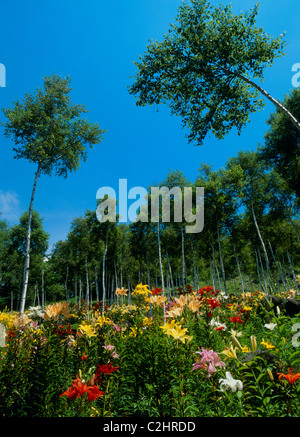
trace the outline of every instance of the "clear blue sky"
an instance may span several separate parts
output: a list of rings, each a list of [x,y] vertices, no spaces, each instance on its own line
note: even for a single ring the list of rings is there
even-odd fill
[[[117,189],[119,179],[128,178],[128,188],[135,186],[147,187],[163,180],[169,171],[180,169],[190,181],[196,178],[200,163],[212,164],[215,169],[222,167],[228,158],[235,155],[240,150],[256,149],[267,129],[265,121],[275,109],[269,102],[264,110],[253,116],[240,137],[234,131],[221,142],[208,137],[203,147],[196,147],[187,143],[179,118],[171,117],[167,107],[160,107],[158,112],[153,108],[136,108],[134,98],[128,94],[127,88],[132,82],[135,69],[133,62],[143,53],[150,38],[160,40],[176,16],[181,0],[26,0],[15,0],[10,2],[2,0],[0,34],[1,41],[0,62],[6,66],[6,88],[0,88],[0,108],[10,106],[17,99],[22,100],[26,92],[32,92],[42,84],[42,78],[53,73],[63,76],[69,75],[72,79],[72,100],[76,103],[84,103],[89,110],[88,118],[108,130],[102,143],[89,152],[88,161],[82,164],[79,170],[67,178],[43,176],[39,179],[34,207],[43,217],[45,230],[51,234],[51,243],[65,238],[73,218],[82,216],[87,209],[95,209],[97,189],[103,186],[110,186]],[[277,60],[272,68],[265,71],[264,87],[276,98],[281,99],[292,90],[292,65],[300,62],[300,0],[262,0],[257,22],[270,34],[277,36],[285,31],[288,44],[285,56]],[[28,208],[35,169],[34,165],[22,160],[13,160],[12,141],[3,137],[3,128],[0,127],[1,154],[0,165],[0,209],[11,225],[18,222],[20,214]],[[247,10],[255,5],[256,0],[231,0],[235,12]],[[212,0],[212,5],[229,2]],[[0,121],[5,120],[1,112]]]

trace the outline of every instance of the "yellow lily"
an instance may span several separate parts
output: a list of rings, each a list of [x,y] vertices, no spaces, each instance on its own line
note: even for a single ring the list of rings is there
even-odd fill
[[[266,342],[263,338],[261,344],[267,348],[268,349],[275,349],[275,346],[270,343]]]
[[[96,326],[97,325],[101,327],[105,324],[113,324],[113,323],[110,319],[105,317],[106,316],[99,316],[96,322]]]
[[[144,285],[141,283],[136,286],[134,291],[133,291],[132,295],[148,295],[150,292],[148,285]]]
[[[78,330],[82,333],[86,335],[86,336],[90,338],[91,337],[95,337],[96,335],[96,333],[94,327],[88,324],[82,323],[83,324],[79,325]]]
[[[236,348],[233,348],[233,346],[231,343],[230,346],[225,348],[221,353],[222,354],[223,354],[228,358],[230,358],[237,359],[236,350]]]
[[[168,312],[167,310],[166,317],[167,318],[172,317],[172,318],[176,317],[174,318],[181,316],[183,312],[183,308],[181,307],[172,307]]]
[[[174,319],[170,322],[165,323],[163,326],[160,326],[160,330],[161,328],[166,334],[175,327],[176,322]]]
[[[124,289],[124,287],[120,288],[117,288],[115,292],[116,295],[126,296],[127,294],[128,289]]]
[[[245,305],[243,309],[243,310],[248,311],[252,311],[252,307]]]
[[[184,343],[185,343],[186,339],[189,343],[192,339],[192,336],[186,335],[187,330],[188,332],[187,328],[183,328],[179,325],[176,325],[175,327],[167,332],[167,334],[172,336],[174,339],[179,340]]]
[[[199,309],[201,304],[199,300],[196,298],[192,298],[189,303],[188,305],[190,310],[193,312],[197,312]]]
[[[163,305],[163,303],[167,301],[167,297],[166,296],[156,295],[152,295],[149,300],[150,303],[155,304],[159,306]]]

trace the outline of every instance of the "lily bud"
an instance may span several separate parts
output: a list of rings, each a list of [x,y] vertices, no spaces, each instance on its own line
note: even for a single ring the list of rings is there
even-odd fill
[[[255,352],[257,348],[257,343],[256,338],[255,336],[251,336],[251,347],[253,352]]]
[[[237,338],[233,335],[231,336],[234,343],[237,347],[238,349],[242,350],[242,347]]]
[[[274,381],[274,377],[270,369],[268,367],[267,370],[269,376],[272,381]]]
[[[280,316],[280,310],[279,306],[276,306],[276,311],[278,316]]]

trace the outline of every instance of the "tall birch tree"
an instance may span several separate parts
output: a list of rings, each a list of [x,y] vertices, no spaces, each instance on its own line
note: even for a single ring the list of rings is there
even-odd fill
[[[13,149],[16,159],[23,158],[34,164],[36,168],[32,192],[29,206],[23,283],[20,307],[20,314],[24,313],[28,283],[30,262],[31,222],[34,200],[38,178],[42,175],[50,176],[54,173],[59,176],[67,177],[68,173],[75,171],[79,168],[81,160],[87,161],[87,148],[102,142],[102,136],[105,131],[99,127],[97,123],[91,123],[80,116],[88,111],[82,104],[72,104],[70,97],[71,89],[70,85],[71,81],[70,77],[62,78],[54,74],[44,78],[43,87],[31,94],[26,94],[23,101],[16,101],[11,108],[2,109],[7,120],[3,123],[5,136],[10,137],[16,145]]]

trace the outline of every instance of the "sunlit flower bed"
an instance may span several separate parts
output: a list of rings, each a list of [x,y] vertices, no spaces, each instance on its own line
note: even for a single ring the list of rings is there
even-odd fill
[[[300,351],[298,341],[300,330],[300,316],[289,317],[274,308],[265,309],[261,302],[262,292],[244,293],[239,296],[227,296],[208,286],[194,291],[190,286],[175,298],[159,289],[149,290],[147,285],[139,284],[132,293],[125,289],[117,289],[115,303],[108,307],[99,302],[90,310],[83,303],[74,305],[62,301],[44,308],[29,308],[21,318],[17,313],[0,312],[0,323],[6,335],[0,351],[0,416],[62,417],[75,416],[100,417],[220,417],[299,416],[300,366]]]

